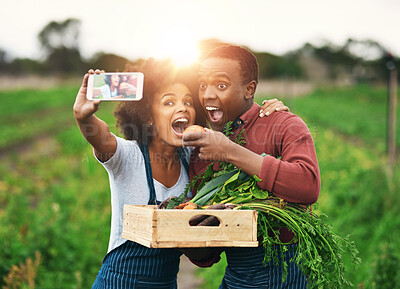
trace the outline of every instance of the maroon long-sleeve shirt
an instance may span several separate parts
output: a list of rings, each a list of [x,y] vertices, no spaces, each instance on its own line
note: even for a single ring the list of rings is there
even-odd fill
[[[259,178],[263,180],[257,184],[259,187],[273,193],[286,201],[308,205],[315,203],[318,199],[320,188],[320,176],[317,158],[314,143],[309,130],[301,118],[289,112],[274,112],[270,116],[261,118],[259,116],[259,112],[261,108],[258,104],[254,103],[251,108],[247,111],[234,122],[233,136],[236,137],[240,131],[244,129],[243,135],[246,142],[245,147],[250,150],[258,154],[266,153],[261,168]],[[211,162],[207,161],[202,161],[198,156],[198,149],[193,150],[189,167],[189,175],[190,179],[202,173]],[[286,229],[281,229],[280,236],[281,241],[285,242],[289,241],[293,238],[293,234]]]

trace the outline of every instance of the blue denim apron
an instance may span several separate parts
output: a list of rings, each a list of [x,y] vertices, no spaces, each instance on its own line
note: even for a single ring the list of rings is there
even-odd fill
[[[166,249],[148,248],[132,241],[126,241],[126,242],[109,252],[104,259],[100,270],[91,289],[125,289],[129,288],[140,289],[177,289],[177,274],[179,270],[179,264],[181,253],[174,249]],[[144,145],[140,146],[145,162],[147,181],[150,190],[149,205],[153,205],[160,203],[156,199],[156,194],[151,169],[148,147]],[[188,172],[188,162],[184,155],[186,151],[178,149],[179,156],[184,167]]]
[[[245,289],[249,288],[256,289],[276,289],[280,288],[295,289],[306,289],[306,280],[298,266],[293,262],[288,261],[296,255],[297,244],[286,246],[290,249],[284,253],[286,261],[288,265],[288,274],[285,282],[283,284],[282,281],[283,267],[281,263],[277,266],[271,261],[265,265],[263,263],[265,252],[263,247],[251,248],[226,248],[227,264],[226,271],[219,289]]]

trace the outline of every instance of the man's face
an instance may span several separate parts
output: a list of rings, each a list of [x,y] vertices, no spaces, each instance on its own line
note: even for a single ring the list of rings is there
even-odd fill
[[[237,61],[223,58],[210,58],[203,61],[200,67],[199,74],[199,100],[214,130],[222,131],[226,122],[233,121],[247,110],[247,104],[245,96],[246,85],[243,85],[240,73],[240,66]]]

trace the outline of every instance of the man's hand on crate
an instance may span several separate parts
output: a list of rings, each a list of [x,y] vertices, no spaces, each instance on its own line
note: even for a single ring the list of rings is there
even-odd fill
[[[209,263],[204,261],[214,260],[217,257],[219,261],[219,251],[215,248],[203,247],[201,248],[179,248],[179,250],[195,264],[198,266],[203,267],[210,267],[208,266],[201,266],[201,263],[204,262],[208,264]]]

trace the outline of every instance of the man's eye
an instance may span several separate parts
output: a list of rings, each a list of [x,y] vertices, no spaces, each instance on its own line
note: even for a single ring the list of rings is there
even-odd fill
[[[224,89],[228,86],[226,84],[220,83],[222,84],[219,84],[216,86],[220,89]]]
[[[199,87],[201,88],[199,89],[205,89],[206,88],[206,84],[204,83],[200,83]]]

